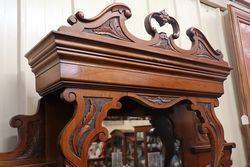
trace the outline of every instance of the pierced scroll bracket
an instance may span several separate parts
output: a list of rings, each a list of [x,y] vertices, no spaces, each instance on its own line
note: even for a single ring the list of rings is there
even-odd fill
[[[207,103],[199,102],[191,105],[191,110],[195,111],[197,115],[201,122],[200,126],[198,127],[201,134],[207,134],[212,148],[211,153],[212,160],[210,166],[213,167],[219,167],[221,164],[225,142],[224,135],[224,131],[222,126],[215,114],[214,107],[218,107],[218,100],[216,100],[212,103]]]
[[[159,24],[160,26],[164,26],[167,22],[168,23],[172,26],[173,30],[173,34],[168,38],[176,39],[178,38],[180,34],[180,30],[178,22],[172,17],[167,14],[166,10],[163,10],[159,12],[154,12],[150,14],[146,17],[144,22],[147,33],[151,35],[153,38],[157,33],[158,35],[157,29],[153,27],[151,23],[151,19],[155,19]],[[164,37],[167,38],[167,36]]]
[[[108,110],[111,109],[117,109],[121,108],[121,104],[113,97],[89,97],[84,95],[84,91],[80,89],[67,89],[60,95],[63,99],[69,102],[75,102],[75,113],[73,118],[66,126],[63,130],[60,138],[60,142],[61,150],[66,159],[66,163],[69,166],[76,166],[87,167],[88,151],[92,141],[95,139],[105,142],[108,138],[108,130],[104,127],[102,125],[103,120],[106,118]]]

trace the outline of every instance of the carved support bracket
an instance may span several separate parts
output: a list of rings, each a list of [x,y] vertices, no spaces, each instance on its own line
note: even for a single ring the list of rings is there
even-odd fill
[[[77,89],[66,89],[62,94],[62,98],[69,102],[75,102],[75,111],[73,119],[67,125],[62,132],[60,140],[60,144],[63,155],[65,156],[66,162],[69,166],[76,166],[87,167],[88,150],[92,141],[96,139],[100,141],[106,141],[108,138],[108,133],[107,129],[102,126],[102,122],[107,114],[108,110],[113,109],[118,109],[122,106],[118,101],[119,99],[112,97],[88,97],[83,95],[83,90]]]
[[[200,133],[205,134],[207,134],[212,148],[211,153],[212,160],[211,165],[213,167],[218,167],[221,165],[221,161],[223,156],[224,144],[225,146],[224,132],[223,128],[220,122],[217,118],[215,114],[214,107],[219,105],[217,100],[213,103],[195,103],[191,105],[191,110],[195,111],[197,115],[201,122],[199,129]]]
[[[28,162],[32,162],[32,160],[35,160],[40,159],[44,156],[44,152],[42,151],[44,146],[44,140],[43,142],[44,134],[44,98],[39,101],[37,112],[36,114],[28,116],[22,115],[18,115],[12,118],[10,122],[11,127],[19,129],[18,130],[18,144],[15,150],[5,153],[0,153],[0,166],[2,165],[7,166],[11,166],[17,162],[19,163],[17,164],[25,164],[26,160]]]

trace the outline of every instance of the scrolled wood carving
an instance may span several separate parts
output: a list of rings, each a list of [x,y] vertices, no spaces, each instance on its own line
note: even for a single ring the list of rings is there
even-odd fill
[[[191,56],[191,57],[208,59],[213,61],[217,61],[224,62],[222,53],[218,50],[214,50],[202,32],[195,28],[191,28],[187,30],[186,34],[190,39],[192,43],[192,47],[188,50],[182,49],[175,44],[174,40],[178,38],[180,34],[180,30],[178,22],[172,17],[167,14],[166,11],[154,12],[150,14],[146,17],[144,22],[146,31],[152,36],[152,39],[148,41],[140,39],[131,34],[127,29],[125,25],[126,20],[131,17],[131,11],[128,6],[121,3],[114,3],[103,10],[100,14],[93,18],[89,19],[85,18],[83,12],[78,12],[68,18],[68,22],[72,27],[68,27],[64,26],[59,28],[59,31],[70,33],[80,34],[89,33],[99,35],[116,39],[128,42],[132,42],[140,45],[156,47],[160,49],[164,49],[166,51],[170,51],[175,54],[180,54],[184,56]],[[168,35],[164,32],[158,32],[152,25],[150,20],[154,19],[158,22],[161,27],[168,23],[172,26],[174,32],[170,35]]]
[[[16,148],[12,151],[5,153],[0,153],[0,163],[3,164],[5,162],[10,165],[16,161],[22,162],[29,161],[33,159],[38,159],[43,157],[44,156],[43,147],[44,147],[42,139],[44,136],[44,130],[43,126],[44,122],[44,102],[42,98],[39,102],[38,106],[37,113],[33,115],[18,115],[12,118],[10,122],[11,127],[19,129],[18,130],[18,144]]]
[[[149,96],[145,95],[143,96],[139,96],[146,100],[150,102],[155,103],[160,105],[164,104],[169,103],[177,99],[179,97],[160,96]]]
[[[213,103],[195,103],[191,105],[191,110],[195,111],[197,115],[201,122],[199,129],[200,133],[205,134],[207,134],[208,137],[211,145],[212,151],[212,161],[210,165],[213,167],[217,167],[221,165],[221,161],[223,156],[223,152],[225,141],[223,128],[220,122],[216,116],[214,111],[214,107],[218,106],[218,102],[217,100]]]
[[[175,96],[166,96],[152,95],[142,94],[128,93],[128,97],[129,97],[137,101],[143,105],[148,107],[150,108],[161,109],[165,109],[170,107],[178,103],[187,99],[187,97]]]
[[[91,131],[95,129],[95,122],[96,120],[99,116],[102,109],[102,108],[106,103],[111,101],[111,99],[107,98],[91,98],[85,97],[87,98],[84,98],[85,111],[84,112],[82,123],[77,126],[73,134],[72,135],[72,146],[75,153],[79,156],[83,153],[82,150],[82,146],[83,146],[87,136],[91,133]],[[102,138],[101,135],[107,136],[108,135],[106,130],[102,131],[104,132],[100,132],[99,137],[100,140],[106,138]]]
[[[158,12],[154,12],[150,14],[146,17],[144,22],[147,33],[151,35],[152,36],[154,36],[159,33],[157,32],[156,28],[152,27],[151,20],[151,19],[155,19],[159,24],[160,26],[164,26],[167,23],[171,24],[171,25],[173,28],[173,35],[172,33],[171,38],[176,39],[178,38],[180,34],[180,30],[178,22],[172,17],[167,14],[165,10]],[[167,37],[166,35],[165,37]]]
[[[92,141],[96,140],[102,141],[106,141],[108,138],[108,130],[102,126],[102,122],[105,118],[109,109],[119,109],[122,105],[115,99],[107,97],[88,97],[84,96],[83,91],[79,89],[67,89],[62,93],[61,97],[65,100],[69,102],[75,102],[76,104],[74,117],[65,128],[62,133],[60,140],[61,149],[66,159],[66,163],[70,166],[78,166],[87,167],[88,151]]]
[[[122,32],[121,28],[120,28],[118,20],[114,18],[111,19],[99,27],[94,29],[86,29],[86,31],[100,35],[111,37],[121,40],[130,41]]]

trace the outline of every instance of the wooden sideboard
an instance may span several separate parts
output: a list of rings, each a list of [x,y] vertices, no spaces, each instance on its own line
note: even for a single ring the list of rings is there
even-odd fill
[[[56,31],[51,32],[26,54],[29,64],[36,78],[36,90],[42,96],[36,114],[32,116],[19,115],[14,117],[10,122],[11,126],[18,129],[19,141],[17,148],[10,152],[0,154],[0,166],[65,166],[84,167],[88,166],[88,150],[93,142],[107,142],[110,133],[102,122],[109,116],[134,116],[149,117],[152,125],[161,139],[166,151],[166,162],[164,166],[168,166],[172,153],[173,145],[172,140],[177,139],[181,141],[181,154],[183,166],[190,167],[221,166],[228,167],[232,165],[230,158],[232,150],[235,144],[225,142],[223,128],[216,116],[214,110],[219,104],[217,99],[223,94],[223,82],[229,74],[231,69],[224,60],[221,51],[213,49],[202,32],[195,28],[188,29],[187,34],[193,44],[189,50],[180,49],[174,42],[179,36],[179,26],[176,20],[164,11],[151,13],[145,19],[145,29],[152,37],[150,41],[141,40],[129,33],[124,23],[131,15],[131,11],[125,4],[115,3],[106,8],[98,15],[92,19],[85,18],[83,13],[79,12],[68,18],[68,23],[72,26],[62,26]],[[168,23],[173,29],[173,33],[169,35],[163,32],[158,32],[151,24],[151,19],[155,19],[161,27]]]

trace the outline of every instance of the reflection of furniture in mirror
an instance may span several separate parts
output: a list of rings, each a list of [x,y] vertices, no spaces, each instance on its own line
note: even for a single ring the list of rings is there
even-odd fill
[[[103,142],[92,142],[90,147],[88,151],[88,162],[89,166],[94,167],[106,166],[105,165],[105,159],[106,157],[104,153],[105,145]]]
[[[239,8],[229,5],[228,8],[229,13],[228,14],[229,16],[227,20],[228,26],[227,25],[228,31],[228,36],[231,37],[229,44],[231,44],[232,53],[234,53],[232,57],[232,62],[234,65],[234,69],[235,73],[234,74],[239,96],[238,101],[240,109],[240,115],[242,119],[242,124],[243,124],[242,128],[246,143],[246,149],[248,157],[248,164],[250,164],[250,128],[249,124],[250,108],[250,72],[249,74],[250,68],[250,10],[245,8]]]
[[[97,16],[91,19],[84,18],[83,13],[79,12],[68,18],[69,26],[61,26],[58,31],[53,31],[40,41],[26,56],[36,77],[36,90],[42,96],[37,113],[33,116],[16,116],[11,121],[11,126],[19,129],[19,146],[11,152],[0,154],[0,166],[30,165],[35,166],[75,166],[79,167],[98,166],[94,160],[99,159],[100,165],[107,154],[100,153],[101,147],[106,147],[111,132],[108,127],[103,126],[103,122],[107,116],[124,117],[149,117],[155,133],[161,140],[164,146],[165,154],[174,155],[180,154],[184,166],[191,167],[212,166],[217,167],[221,166],[229,167],[233,163],[230,159],[232,149],[234,144],[225,142],[223,128],[215,114],[214,108],[218,106],[218,99],[223,93],[223,84],[230,72],[230,66],[223,60],[221,52],[213,49],[202,32],[195,28],[191,28],[186,32],[192,43],[191,50],[184,50],[175,45],[175,41],[179,36],[179,26],[176,20],[162,11],[149,14],[144,21],[147,32],[153,37],[148,42],[137,38],[128,32],[124,22],[132,15],[130,9],[124,4],[116,3],[108,7]],[[168,23],[173,27],[173,33],[169,36],[163,32],[159,33],[151,24],[151,19],[154,19],[162,26]],[[117,159],[111,165],[118,163],[122,160],[120,154],[113,154],[113,159]],[[165,156],[166,162],[163,166],[169,166],[174,156]],[[160,156],[151,153],[148,157],[154,159]],[[142,129],[135,129],[136,133],[141,133]],[[178,162],[178,156],[175,156],[176,162]],[[93,152],[94,148],[99,152]]]
[[[146,126],[136,126],[135,125],[134,130],[120,130],[118,129],[114,130],[110,133],[111,137],[108,141],[106,146],[111,147],[111,149],[105,148],[112,151],[108,153],[106,151],[106,156],[107,154],[111,155],[113,151],[114,152],[121,152],[122,154],[122,161],[123,165],[132,166],[139,166],[139,167],[143,166],[148,167],[148,161],[149,163],[148,155],[153,155],[153,153],[159,153],[159,157],[161,157],[160,152],[162,149],[161,141],[160,140],[156,141],[157,138],[151,135],[150,131],[153,127],[148,125]],[[159,158],[159,164],[160,162],[161,158],[160,160]]]
[[[152,126],[136,126],[134,131],[135,143],[134,150],[135,148],[135,156],[134,154],[135,160],[135,166],[144,166],[148,167],[148,162],[149,162],[148,158],[148,154],[149,150],[148,145],[150,144],[149,141],[153,137],[150,134],[150,128],[151,130]]]
[[[133,163],[134,159],[134,142],[135,140],[133,131],[129,130],[114,130],[109,134],[111,134],[111,138],[110,141],[107,142],[108,147],[110,147],[111,147],[110,152],[106,152],[106,156],[108,154],[110,155],[115,152],[121,152],[122,156],[122,161],[123,165],[125,165]],[[109,145],[110,143],[110,146]]]
[[[101,157],[98,159],[92,159],[91,161],[95,160],[98,161],[106,159],[104,163],[106,166],[110,166],[114,160],[112,154],[116,154],[121,156],[121,166],[128,166],[133,167],[131,166],[146,167],[153,165],[148,165],[149,163],[153,164],[157,164],[157,166],[163,166],[165,156],[163,152],[163,145],[160,138],[154,135],[152,126],[148,125],[142,126],[134,126],[134,130],[127,130],[121,129],[123,130],[115,129],[110,133],[111,137],[106,142],[104,150],[106,158]]]

